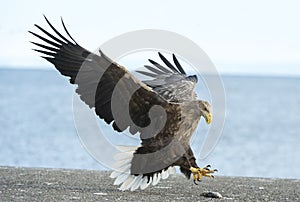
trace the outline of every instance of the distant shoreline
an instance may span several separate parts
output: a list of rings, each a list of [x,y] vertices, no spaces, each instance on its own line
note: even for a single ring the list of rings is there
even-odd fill
[[[295,201],[300,200],[300,180],[294,179],[282,179],[234,177],[220,177],[218,176],[214,179],[204,179],[198,186],[193,184],[192,180],[187,180],[181,175],[175,175],[167,179],[160,182],[157,186],[153,186],[143,191],[140,190],[132,192],[128,191],[123,192],[118,190],[118,187],[113,185],[113,179],[109,179],[110,172],[106,171],[58,169],[34,168],[0,167],[0,201],[18,201],[16,200],[26,201],[44,200],[49,201],[73,200],[84,201],[113,201],[117,200],[124,201],[180,201],[184,200],[189,201],[208,201],[215,200],[222,201],[233,200],[262,201],[260,200],[291,201]],[[224,198],[219,199],[213,199],[200,196],[204,191],[212,191],[220,193]]]

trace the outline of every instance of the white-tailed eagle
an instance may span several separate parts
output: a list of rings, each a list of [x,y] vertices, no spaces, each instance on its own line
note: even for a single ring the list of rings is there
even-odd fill
[[[174,65],[165,58],[162,54],[158,53],[160,58],[166,66],[149,59],[150,65],[145,65],[146,71],[137,71],[152,79],[145,81],[140,81],[122,66],[113,61],[99,50],[99,54],[95,54],[81,47],[71,36],[62,22],[65,31],[69,38],[68,39],[56,30],[45,16],[45,18],[55,35],[50,33],[38,25],[35,25],[45,36],[28,31],[45,43],[31,42],[41,49],[33,49],[43,54],[43,58],[52,63],[61,74],[70,78],[70,83],[78,85],[76,91],[80,96],[81,100],[91,108],[95,109],[96,114],[108,124],[112,124],[113,129],[119,132],[129,129],[130,134],[140,133],[141,146],[134,148],[121,147],[121,153],[116,158],[116,170],[111,174],[111,178],[116,178],[114,185],[121,185],[120,190],[127,190],[144,189],[151,184],[156,185],[161,179],[165,179],[174,172],[175,166],[179,166],[181,172],[189,179],[192,174],[195,185],[203,176],[210,177],[217,170],[211,170],[209,165],[203,168],[199,168],[190,146],[190,139],[199,122],[202,115],[209,125],[212,117],[210,104],[206,101],[197,100],[194,90],[197,80],[197,75],[188,76],[173,53],[173,59]],[[120,107],[116,107],[117,112],[113,114],[112,99],[116,87],[118,87],[117,94]],[[164,113],[150,114],[154,106],[159,106],[158,110],[163,109]],[[121,114],[125,114],[129,111],[130,119],[123,118]]]

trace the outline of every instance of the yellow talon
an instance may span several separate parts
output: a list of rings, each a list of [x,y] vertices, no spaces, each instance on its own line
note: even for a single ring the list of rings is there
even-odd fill
[[[200,181],[202,179],[202,175],[203,176],[211,178],[214,178],[213,174],[212,176],[211,174],[217,171],[216,169],[212,170],[208,169],[210,168],[210,165],[207,166],[203,168],[200,168],[190,167],[190,171],[191,171],[193,175],[194,183],[197,184],[196,181]]]

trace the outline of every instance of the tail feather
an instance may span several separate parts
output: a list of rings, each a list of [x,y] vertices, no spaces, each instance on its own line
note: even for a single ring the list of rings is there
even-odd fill
[[[123,183],[119,189],[123,191],[129,189],[134,181],[135,180],[135,176],[131,175],[129,175],[125,181]]]
[[[144,181],[143,179],[143,183],[141,185],[141,190],[143,190],[147,188],[152,182],[152,177],[148,180],[146,177]]]
[[[136,179],[135,183],[133,183],[130,190],[133,191],[139,188],[143,180],[142,181],[143,176],[142,175],[138,175],[140,176],[137,176],[137,181]]]
[[[163,170],[161,174],[161,178],[163,179],[167,179],[169,176],[169,171],[167,170]]]
[[[125,191],[123,190],[128,190],[133,191],[139,188],[142,190],[147,188],[151,184],[154,186],[158,184],[161,179],[165,179],[169,177],[170,174],[174,174],[176,171],[174,167],[169,167],[168,169],[157,172],[152,175],[142,175],[144,174],[136,175],[131,175],[130,171],[131,169],[131,164],[134,152],[136,151],[137,147],[123,146],[118,146],[120,153],[118,153],[113,157],[116,161],[112,166],[114,170],[111,174],[110,177],[112,178],[116,178],[114,182],[114,185],[121,185],[119,189],[120,190]]]
[[[114,183],[114,185],[119,185],[125,181],[127,179],[128,175],[127,173],[123,173],[119,175],[116,179]]]
[[[153,177],[152,185],[154,186],[158,184],[161,178],[161,173],[155,173]]]

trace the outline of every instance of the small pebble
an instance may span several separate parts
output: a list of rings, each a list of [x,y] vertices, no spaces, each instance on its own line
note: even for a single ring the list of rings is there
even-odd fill
[[[221,194],[217,192],[207,191],[208,192],[204,192],[200,194],[202,196],[212,198],[222,198],[222,195]]]

